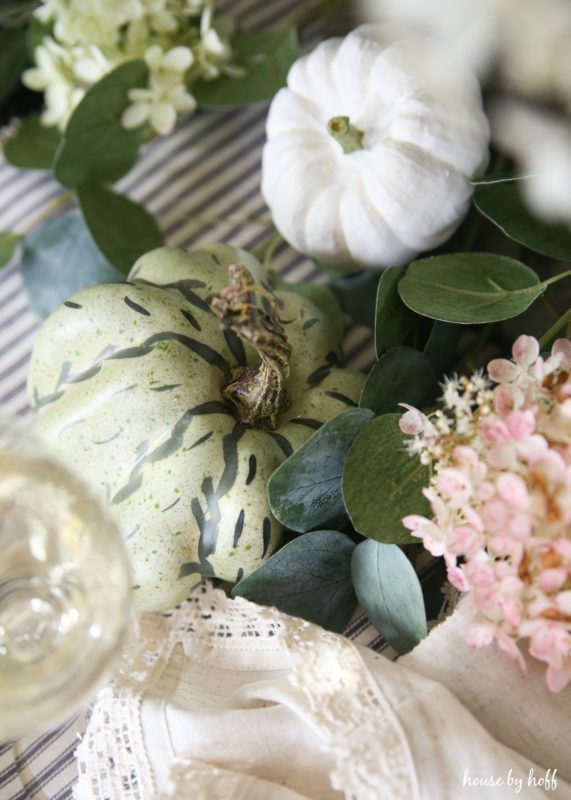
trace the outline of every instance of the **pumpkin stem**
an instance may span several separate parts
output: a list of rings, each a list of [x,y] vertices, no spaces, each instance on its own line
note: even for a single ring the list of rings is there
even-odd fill
[[[290,371],[291,347],[284,332],[278,309],[276,298],[272,292],[256,282],[247,268],[239,262],[231,262],[229,266],[229,285],[211,300],[211,310],[220,319],[222,329],[233,331],[243,342],[251,345],[259,354],[262,363],[257,367],[237,367],[232,372],[233,381],[223,390],[224,396],[232,402],[236,409],[239,421],[253,427],[261,427],[272,430],[277,427],[279,416],[289,403],[286,384]]]
[[[365,134],[351,124],[349,117],[345,116],[336,116],[329,120],[327,124],[327,131],[341,146],[345,154],[349,154],[358,150],[364,149],[363,140]]]

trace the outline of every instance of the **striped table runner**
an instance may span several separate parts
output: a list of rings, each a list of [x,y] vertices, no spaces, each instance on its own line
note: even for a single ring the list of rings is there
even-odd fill
[[[274,228],[260,194],[260,165],[267,105],[262,104],[240,110],[200,112],[180,123],[173,135],[150,144],[132,172],[118,185],[121,190],[143,205],[157,218],[168,245],[191,249],[215,240],[253,250],[269,238]],[[85,714],[44,735],[0,746],[0,800],[63,800],[70,798],[75,775],[73,756]],[[0,273],[0,412],[25,416],[30,413],[25,388],[28,364],[38,324],[28,306],[16,259]],[[19,171],[0,161],[0,231],[23,232],[63,192],[60,186],[45,172]],[[237,17],[244,28],[252,30],[279,26],[308,3],[300,0],[227,0],[217,5]],[[276,252],[272,266],[290,281],[323,279],[308,260],[283,244]],[[366,370],[374,360],[369,330],[354,325],[348,329],[345,349],[348,365]],[[345,633],[352,638],[379,651],[386,646],[364,617],[358,614]],[[72,210],[70,204],[58,213]]]

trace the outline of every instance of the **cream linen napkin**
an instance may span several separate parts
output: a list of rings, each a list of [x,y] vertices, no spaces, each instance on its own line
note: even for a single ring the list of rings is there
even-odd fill
[[[117,678],[99,694],[83,741],[78,749],[79,781],[74,792],[77,799],[150,800],[161,797],[194,800],[332,800],[343,797],[358,800],[475,800],[518,796],[526,798],[571,798],[571,787],[559,779],[556,788],[529,784],[530,773],[537,779],[546,776],[533,762],[494,739],[445,687],[318,627],[242,600],[228,600],[223,593],[203,585],[172,616],[142,615]]]
[[[528,674],[524,676],[517,665],[493,646],[477,649],[469,648],[464,641],[464,634],[472,618],[473,612],[469,596],[464,597],[452,615],[437,627],[410,653],[399,660],[399,664],[431,679],[436,680],[451,691],[455,696],[496,739],[547,769],[556,770],[559,777],[571,782],[571,753],[569,741],[571,732],[571,689],[567,688],[558,694],[551,693],[545,685],[545,665],[525,654]]]

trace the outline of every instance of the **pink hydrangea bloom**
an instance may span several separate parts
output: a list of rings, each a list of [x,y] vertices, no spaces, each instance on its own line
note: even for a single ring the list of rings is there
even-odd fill
[[[524,646],[532,657],[545,663],[548,688],[556,693],[571,684],[571,340],[556,340],[549,357],[542,359],[538,342],[531,336],[519,336],[512,348],[513,360],[495,359],[488,366],[488,379],[478,373],[469,378],[452,378],[445,381],[441,410],[427,416],[408,405],[400,427],[409,436],[410,452],[431,467],[431,482],[424,492],[431,505],[433,518],[411,515],[402,521],[433,555],[444,556],[450,582],[461,591],[470,591],[478,617],[467,632],[467,644],[477,648],[495,643],[525,671]]]

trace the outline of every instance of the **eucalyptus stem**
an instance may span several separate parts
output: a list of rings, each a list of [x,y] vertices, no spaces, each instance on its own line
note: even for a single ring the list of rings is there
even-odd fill
[[[547,348],[547,346],[559,331],[568,324],[571,324],[571,307],[546,331],[539,341],[541,349]]]
[[[571,276],[571,269],[569,269],[544,281],[540,285],[546,288],[552,284],[567,277]]]
[[[55,211],[64,206],[73,198],[73,192],[66,192],[56,198],[24,227],[22,231],[18,232],[20,236],[25,236],[34,228],[39,224],[50,217]]]

